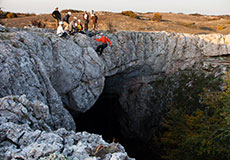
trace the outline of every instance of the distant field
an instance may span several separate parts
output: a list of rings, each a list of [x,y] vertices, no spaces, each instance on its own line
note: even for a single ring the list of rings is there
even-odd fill
[[[137,16],[137,18],[133,18],[124,15],[120,13],[104,12],[96,12],[99,18],[98,23],[98,30],[112,30],[117,29],[115,30],[142,31],[146,32],[155,31],[159,31],[176,32],[183,33],[200,34],[219,33],[226,34],[230,34],[230,15],[222,16],[210,16],[197,14],[189,14],[191,15],[181,13],[175,14],[177,13],[159,13],[162,18],[160,21],[151,21],[152,17],[154,17],[154,13],[135,13]],[[32,20],[41,20],[45,25],[46,23],[46,28],[55,28],[55,21],[50,14],[41,14],[39,15],[25,16],[14,18],[1,19],[1,23],[8,27],[18,27],[22,28],[26,25],[30,25]],[[76,12],[72,14],[70,21],[74,16],[82,19],[82,13]],[[91,22],[89,28],[93,28]],[[62,12],[63,17],[65,13]]]

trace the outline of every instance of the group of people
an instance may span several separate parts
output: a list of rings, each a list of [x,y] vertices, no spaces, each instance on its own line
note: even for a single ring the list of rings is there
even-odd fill
[[[72,13],[70,12],[69,12],[64,16],[62,20],[61,19],[61,15],[57,7],[54,12],[53,10],[52,16],[55,18],[57,30],[57,35],[61,37],[65,37],[69,34],[72,35],[75,33],[79,33],[86,34],[84,33],[88,31],[88,25],[90,21],[90,15],[86,10],[83,15],[84,26],[84,30],[83,31],[83,26],[81,22],[81,19],[76,18],[78,17],[73,17],[73,19],[70,23],[69,20],[70,18]],[[102,42],[102,44],[97,47],[95,51],[99,54],[102,54],[103,50],[109,45],[106,43],[109,43],[111,47],[112,46],[111,41],[106,37],[101,34],[99,39],[97,39],[95,38],[96,41]],[[95,31],[97,27],[97,22],[98,18],[95,11],[93,10],[92,9],[91,15],[91,19],[93,23],[93,30]]]
[[[75,33],[86,33],[83,31],[88,31],[88,25],[90,21],[90,15],[86,10],[83,15],[84,27],[83,26],[80,18],[78,19],[77,17],[73,17],[73,19],[70,23],[69,20],[70,18],[72,13],[70,12],[68,12],[61,20],[61,15],[57,7],[54,12],[53,10],[52,16],[55,18],[57,30],[57,34],[62,37],[65,37],[67,34],[68,33],[71,35]],[[95,11],[93,10],[92,9],[91,15],[91,19],[93,23],[93,30],[95,31],[97,27],[97,22],[98,18]]]

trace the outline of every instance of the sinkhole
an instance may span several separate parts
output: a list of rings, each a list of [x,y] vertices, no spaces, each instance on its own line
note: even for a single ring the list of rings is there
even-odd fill
[[[111,92],[109,84],[111,84],[111,79],[107,78],[105,84],[103,92],[93,107],[86,112],[74,116],[77,127],[77,132],[86,131],[90,133],[94,133],[97,134],[102,135],[103,139],[110,143],[114,140],[124,146],[126,151],[130,157],[135,158],[138,160],[157,160],[159,159],[157,154],[154,150],[153,146],[149,147],[149,142],[144,141],[137,138],[130,138],[124,135],[123,129],[124,125],[121,117],[125,117],[125,113],[123,111],[120,103],[119,102],[119,95],[115,93]]]

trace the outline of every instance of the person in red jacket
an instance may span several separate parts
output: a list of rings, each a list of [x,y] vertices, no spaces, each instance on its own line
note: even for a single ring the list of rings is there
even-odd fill
[[[97,47],[95,51],[98,53],[99,52],[100,52],[100,56],[101,55],[104,49],[108,46],[107,42],[109,42],[110,46],[112,46],[111,41],[106,37],[101,34],[102,35],[100,39],[97,39],[95,38],[96,41],[101,42],[103,43]]]

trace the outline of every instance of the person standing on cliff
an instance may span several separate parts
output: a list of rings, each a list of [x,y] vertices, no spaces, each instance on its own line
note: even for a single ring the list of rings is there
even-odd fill
[[[52,12],[52,15],[56,22],[56,29],[58,27],[59,23],[61,20],[61,15],[58,9],[58,6],[57,8],[56,6],[55,11]]]
[[[101,33],[101,37],[102,38],[98,39],[95,38],[96,41],[101,42],[103,43],[97,47],[95,51],[98,53],[101,53],[98,55],[101,55],[103,51],[108,45],[107,43],[109,42],[110,46],[112,46],[111,41]]]
[[[97,27],[97,24],[98,18],[95,11],[93,10],[92,9],[91,18],[93,25],[93,30],[95,31]]]
[[[84,26],[85,31],[88,31],[89,17],[89,15],[87,11],[85,11],[84,15],[83,13]]]

